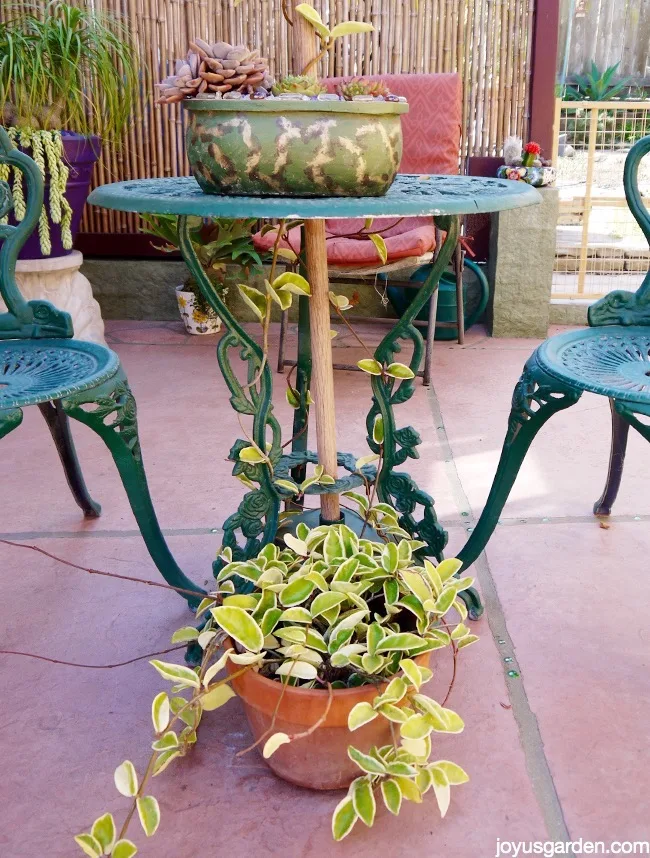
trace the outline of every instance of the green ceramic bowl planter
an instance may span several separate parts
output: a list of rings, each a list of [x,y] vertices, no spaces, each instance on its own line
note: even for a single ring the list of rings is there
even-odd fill
[[[396,176],[402,154],[402,133],[400,115],[408,110],[408,104],[385,102],[324,101],[284,101],[279,98],[245,101],[197,99],[183,103],[189,115],[187,135],[187,152],[193,174],[205,193],[263,196],[377,196],[385,194]]]
[[[402,131],[399,115],[409,110],[404,98],[387,94],[347,95],[327,94],[314,75],[318,59],[330,50],[337,39],[355,33],[369,32],[375,28],[363,22],[345,21],[329,29],[312,6],[302,2],[295,7],[291,20],[285,7],[283,11],[293,28],[294,60],[300,73],[276,82],[271,78],[267,60],[244,45],[233,46],[224,42],[209,43],[199,38],[192,42],[186,58],[178,61],[174,73],[161,82],[159,103],[182,103],[188,114],[186,149],[193,174],[205,193],[252,196],[297,196],[301,197],[378,196],[385,194],[396,176],[402,153]],[[300,29],[306,27],[321,40],[321,51],[314,56]],[[357,82],[355,92],[364,88]]]

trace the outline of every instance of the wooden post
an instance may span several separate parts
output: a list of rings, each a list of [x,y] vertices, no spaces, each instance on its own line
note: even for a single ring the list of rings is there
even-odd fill
[[[589,107],[590,115],[588,145],[588,151],[587,172],[585,190],[583,201],[583,219],[578,277],[578,295],[582,296],[585,290],[586,271],[588,262],[589,230],[592,202],[593,179],[598,129],[598,122],[599,108],[596,102],[595,106]]]
[[[294,75],[300,75],[309,62],[317,55],[319,40],[313,28],[306,19],[292,8],[292,16],[293,24],[291,28],[292,40],[292,63]],[[317,78],[318,72],[316,64],[308,73],[309,77]],[[291,6],[299,5],[303,0],[293,0]]]
[[[311,391],[314,403],[311,409],[316,421],[317,450],[319,461],[327,474],[337,478],[337,445],[336,438],[334,384],[330,330],[329,284],[324,219],[305,220],[304,229],[307,274],[311,289],[309,308],[311,335],[312,367]],[[293,73],[299,74],[318,52],[318,41],[313,29],[304,18],[293,10],[292,45]],[[334,522],[340,520],[340,504],[338,494],[322,494],[321,499],[321,516],[324,522]],[[317,78],[317,69],[315,65],[308,74]],[[292,7],[301,1],[294,0]]]
[[[329,284],[328,280],[327,257],[324,219],[305,220],[304,229],[308,277],[311,288],[311,296],[309,300],[312,358],[312,370],[311,391],[314,402],[312,408],[316,421],[317,448],[319,460],[326,473],[337,478],[337,446],[336,437],[334,384],[330,330]],[[321,513],[323,521],[332,522],[340,520],[340,506],[338,494],[322,494],[321,499]]]
[[[560,11],[560,0],[538,0],[534,7],[534,31],[531,61],[530,112],[529,138],[539,143],[547,158],[553,150],[553,125],[555,106],[555,89]]]

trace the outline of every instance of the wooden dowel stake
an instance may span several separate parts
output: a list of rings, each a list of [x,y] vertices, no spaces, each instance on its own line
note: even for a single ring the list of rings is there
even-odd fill
[[[334,383],[330,329],[330,313],[325,226],[324,219],[305,220],[304,229],[308,277],[311,288],[311,297],[309,301],[312,359],[311,393],[315,404],[311,407],[316,421],[317,450],[319,461],[327,474],[337,478],[337,449],[335,419]],[[340,520],[340,506],[338,494],[322,494],[321,499],[321,515],[324,522],[334,522]]]
[[[337,453],[333,366],[330,332],[330,313],[326,239],[324,219],[305,220],[304,231],[307,275],[311,288],[309,303],[312,360],[311,393],[315,403],[310,409],[315,418],[318,460],[327,475],[337,478]],[[300,74],[302,70],[318,52],[317,40],[311,27],[303,17],[293,9],[300,0],[293,0],[292,55],[293,73]],[[322,494],[320,498],[322,522],[335,522],[341,520],[339,494]],[[317,69],[314,65],[308,75],[317,78]]]

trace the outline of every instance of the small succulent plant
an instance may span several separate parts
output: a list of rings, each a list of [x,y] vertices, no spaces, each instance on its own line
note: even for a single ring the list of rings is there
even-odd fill
[[[391,93],[387,86],[382,81],[371,81],[361,78],[354,78],[339,85],[337,89],[340,95],[346,100],[351,100],[356,96],[360,96],[365,95],[375,97],[389,97]]]
[[[191,97],[205,93],[224,94],[230,92],[250,93],[259,88],[269,90],[273,84],[268,67],[268,59],[261,57],[258,50],[251,50],[243,44],[235,46],[222,41],[211,44],[197,37],[190,45],[186,58],[176,61],[175,72],[157,85],[160,89],[159,104],[178,102],[187,97]]]
[[[326,92],[326,87],[311,77],[306,75],[287,75],[274,84],[272,88],[273,95],[287,94],[285,93],[313,96]]]

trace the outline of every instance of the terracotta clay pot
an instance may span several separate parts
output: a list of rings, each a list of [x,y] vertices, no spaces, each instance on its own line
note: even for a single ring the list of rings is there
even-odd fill
[[[347,725],[349,711],[359,702],[371,702],[388,684],[384,683],[378,686],[369,685],[346,689],[334,689],[332,704],[324,723],[308,737],[282,745],[266,762],[276,775],[298,786],[321,790],[344,789],[361,773],[357,765],[348,757],[347,750],[350,744],[366,754],[372,746],[380,747],[392,742],[390,723],[381,716],[351,733]],[[252,669],[232,680],[232,688],[242,700],[254,739],[258,740],[270,727],[283,687],[281,682],[266,678]],[[306,731],[318,721],[327,707],[328,695],[326,690],[287,686],[277,712],[273,732],[283,732],[291,735]],[[426,666],[429,660],[429,652],[414,659],[419,665]],[[228,660],[227,669],[231,674],[241,668]],[[257,747],[260,754],[267,736]]]

